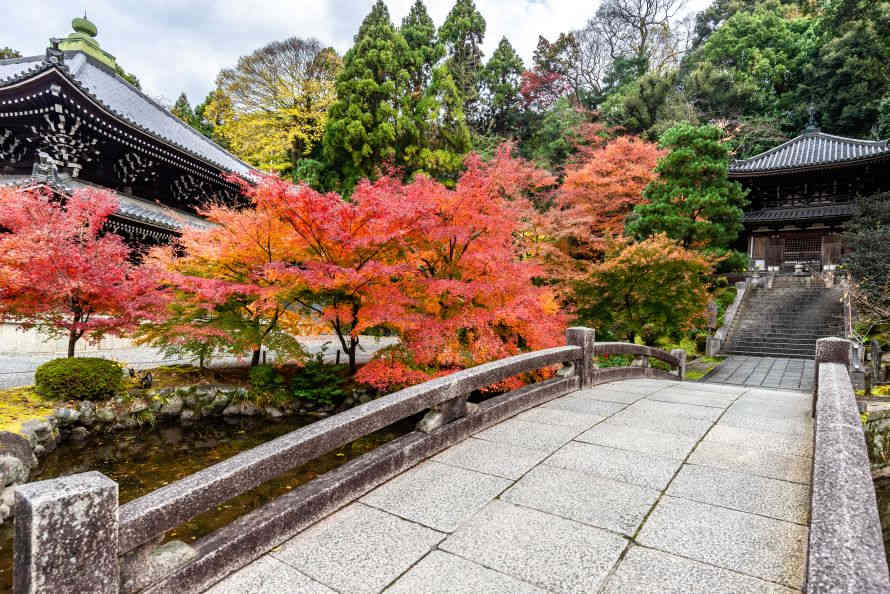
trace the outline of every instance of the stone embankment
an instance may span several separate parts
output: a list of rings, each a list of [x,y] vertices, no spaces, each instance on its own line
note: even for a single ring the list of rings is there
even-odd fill
[[[208,417],[259,416],[274,418],[295,414],[323,417],[345,408],[371,400],[370,395],[358,394],[349,397],[339,406],[317,406],[295,400],[260,407],[251,401],[247,388],[224,385],[202,385],[186,387],[150,390],[140,397],[124,396],[104,402],[83,401],[66,403],[46,418],[26,421],[17,432],[0,431],[0,525],[12,515],[14,486],[26,483],[41,456],[54,450],[61,443],[69,439],[77,440],[84,439],[92,433],[104,433],[132,429],[161,422],[179,422],[185,424]]]

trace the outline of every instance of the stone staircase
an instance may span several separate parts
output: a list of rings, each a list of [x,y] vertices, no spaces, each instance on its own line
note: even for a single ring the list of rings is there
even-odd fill
[[[741,310],[736,316],[722,352],[728,354],[768,357],[814,358],[816,340],[825,336],[843,336],[843,310],[841,302],[842,293],[841,289],[827,289],[819,279],[792,277],[775,277],[771,288],[750,289],[744,300]]]

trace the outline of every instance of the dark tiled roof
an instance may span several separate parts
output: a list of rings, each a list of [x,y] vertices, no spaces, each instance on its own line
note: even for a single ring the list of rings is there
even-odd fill
[[[856,204],[838,204],[832,205],[808,207],[763,209],[746,213],[744,219],[745,223],[791,221],[838,218],[853,216],[856,212]]]
[[[68,70],[64,74],[73,83],[104,108],[122,120],[154,137],[220,169],[252,178],[255,172],[253,168],[225,150],[183,122],[153,100],[118,76],[105,66],[81,52],[65,52],[65,63]],[[0,60],[0,87],[25,79],[51,67],[50,63],[40,57]]]
[[[747,159],[737,160],[732,163],[729,170],[731,175],[742,176],[747,173],[753,173],[797,169],[864,160],[884,156],[890,157],[890,146],[887,141],[868,141],[836,136],[812,130],[763,153]]]
[[[131,220],[170,230],[179,230],[187,227],[203,229],[215,226],[211,222],[191,214],[145,200],[121,194],[112,190],[73,178],[65,178],[60,182],[69,191],[89,187],[98,188],[112,193],[119,201],[119,208],[115,215]],[[31,185],[35,182],[34,178],[24,175],[0,175],[0,186],[16,186]]]

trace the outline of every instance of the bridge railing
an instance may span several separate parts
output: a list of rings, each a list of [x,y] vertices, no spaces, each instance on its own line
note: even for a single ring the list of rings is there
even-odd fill
[[[811,520],[808,560],[807,593],[840,593],[873,594],[890,592],[890,578],[864,433],[849,371],[852,361],[852,343],[842,338],[825,338],[817,341],[813,413],[815,417],[815,440],[812,485]]]
[[[16,594],[27,592],[88,592],[99,594],[126,592],[198,592],[271,549],[306,527],[397,474],[482,429],[535,406],[581,388],[621,379],[648,377],[682,379],[686,353],[623,343],[595,343],[593,329],[571,327],[567,332],[567,345],[523,354],[470,368],[389,394],[297,430],[243,452],[119,507],[116,483],[96,472],[26,484],[16,491],[14,582]],[[166,532],[240,494],[357,439],[427,410],[416,430],[379,447],[241,517],[188,547],[157,549]],[[563,368],[553,377],[470,405],[467,400],[471,393],[514,376],[559,364]],[[633,355],[646,362],[632,367],[597,369],[594,357],[604,354]],[[650,356],[678,369],[677,375],[647,366]]]

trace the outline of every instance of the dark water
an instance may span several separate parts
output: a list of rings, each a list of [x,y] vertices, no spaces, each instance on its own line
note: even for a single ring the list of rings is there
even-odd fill
[[[276,420],[248,418],[207,420],[188,426],[171,425],[90,437],[82,442],[68,441],[43,459],[29,480],[37,481],[96,469],[119,483],[120,502],[124,503],[177,480],[238,453],[313,422],[316,418],[296,416]],[[415,421],[409,419],[353,442],[233,499],[169,532],[165,538],[192,542],[210,533],[238,517],[334,468],[412,430]],[[12,521],[7,521],[0,530],[0,594],[10,594],[12,586]]]

